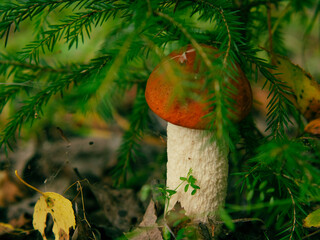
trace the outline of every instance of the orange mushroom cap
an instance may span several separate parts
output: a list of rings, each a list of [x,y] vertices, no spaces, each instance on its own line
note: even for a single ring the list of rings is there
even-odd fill
[[[172,51],[165,59],[158,64],[149,77],[146,88],[145,94],[147,103],[153,112],[163,119],[175,125],[196,129],[206,129],[211,119],[210,117],[204,117],[213,110],[209,101],[208,89],[204,88],[205,78],[208,68],[204,65],[203,61],[191,44],[177,51]],[[230,83],[235,87],[237,93],[230,95],[235,102],[231,104],[234,108],[234,121],[240,121],[249,113],[252,103],[252,93],[250,85],[242,70],[237,65],[237,80],[229,79]],[[210,59],[220,57],[217,53],[217,49],[213,47],[205,45],[201,46]]]

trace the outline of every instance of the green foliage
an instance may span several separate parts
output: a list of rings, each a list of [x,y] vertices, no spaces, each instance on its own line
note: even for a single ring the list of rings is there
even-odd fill
[[[191,191],[191,195],[195,195],[197,191],[197,189],[201,189],[200,188],[197,184],[196,186],[196,180],[192,174],[192,169],[190,169],[186,177],[180,177],[181,182],[180,183],[175,189],[169,189],[168,187],[164,186],[159,186],[157,190],[157,192],[158,190],[162,199],[163,197],[163,200],[165,204],[165,216],[168,211],[168,209],[171,197],[175,194],[176,194],[178,188],[185,184],[184,188],[184,192],[188,192],[190,186],[193,190]]]
[[[116,184],[125,183],[127,179],[127,175],[128,171],[132,172],[132,165],[138,160],[136,159],[142,158],[141,153],[141,147],[140,142],[143,136],[143,131],[146,127],[148,119],[147,110],[148,106],[145,100],[144,93],[144,89],[140,88],[142,89],[138,89],[137,97],[136,97],[132,113],[130,117],[130,129],[124,133],[122,142],[120,147],[118,151],[118,163],[116,167],[113,171],[113,175],[116,180]]]
[[[246,198],[248,205],[253,207],[248,209],[255,217],[262,218],[267,210],[270,213],[265,222],[267,226],[272,226],[276,221],[276,227],[280,230],[279,235],[279,239],[291,239],[296,235],[302,235],[303,230],[298,226],[302,226],[302,219],[306,216],[305,207],[310,204],[319,201],[320,193],[319,170],[319,158],[312,153],[313,147],[307,146],[301,141],[293,141],[286,139],[280,140],[274,140],[260,146],[257,152],[259,152],[255,157],[250,160],[252,167],[248,172],[243,172],[243,187],[247,187],[247,193]],[[234,207],[230,206],[231,210]],[[281,215],[281,222],[279,219]]]
[[[310,233],[301,222],[320,200],[319,163],[319,141],[313,137],[302,135],[303,121],[299,122],[298,135],[288,135],[289,126],[302,117],[291,102],[291,90],[272,73],[278,66],[266,56],[269,51],[291,56],[297,52],[288,45],[287,30],[293,19],[298,17],[303,26],[301,31],[305,40],[303,51],[307,48],[310,35],[314,34],[319,16],[320,5],[318,1],[309,0],[231,1],[226,0],[166,1],[153,0],[139,1],[93,0],[17,0],[0,2],[0,35],[2,46],[8,46],[0,51],[0,113],[7,114],[5,108],[10,107],[9,115],[4,116],[5,121],[0,134],[0,146],[7,152],[14,149],[14,144],[24,129],[46,119],[46,105],[62,98],[69,111],[97,111],[104,120],[111,122],[120,111],[119,107],[128,92],[136,89],[133,103],[129,110],[121,114],[128,119],[130,125],[124,132],[118,154],[117,166],[112,171],[115,183],[122,185],[134,174],[134,164],[144,159],[141,149],[143,137],[154,132],[148,130],[153,124],[144,95],[144,91],[147,79],[153,69],[165,55],[188,44],[192,44],[208,69],[204,86],[208,92],[212,110],[209,115],[213,117],[209,127],[216,140],[227,144],[232,152],[230,170],[233,180],[241,183],[241,189],[222,212],[222,218],[231,230],[237,225],[229,218],[246,216],[262,219],[267,229],[264,233],[267,239],[301,239]],[[262,131],[257,126],[254,114],[249,115],[242,123],[235,124],[229,120],[234,103],[230,96],[236,91],[227,83],[229,78],[236,79],[235,67],[238,63],[252,84],[263,81],[263,88],[269,92],[268,100],[266,126]],[[31,29],[34,37],[20,49],[11,49],[10,45],[19,34],[24,34],[24,28]],[[102,41],[97,42],[93,52],[88,53],[86,59],[77,58],[82,46],[91,43],[97,36],[97,28],[101,29]],[[185,190],[195,194],[198,187],[190,171],[187,176],[180,178]],[[217,47],[220,56],[216,58],[207,55],[201,44]],[[161,191],[167,203],[176,190],[163,187]],[[178,234],[177,239],[187,236],[187,229],[183,228]],[[69,58],[63,60],[59,59],[59,50]],[[69,57],[71,50],[77,53]]]
[[[89,64],[78,67],[69,68],[68,66],[65,66],[65,70],[61,70],[55,69],[49,66],[42,66],[26,65],[20,62],[8,62],[8,64],[3,66],[5,72],[9,71],[10,64],[14,66],[9,74],[15,74],[15,81],[21,84],[27,84],[34,81],[35,78],[41,77],[42,83],[45,85],[32,96],[23,102],[23,104],[17,112],[13,115],[1,134],[0,146],[4,145],[5,152],[9,147],[11,150],[10,140],[15,141],[15,134],[17,129],[21,129],[23,123],[28,122],[32,122],[43,115],[42,108],[50,99],[54,94],[61,93],[62,96],[64,91],[67,89],[71,83],[76,84],[82,81],[87,81],[100,75],[103,69],[110,60],[109,56],[93,59]],[[15,96],[21,89],[9,90],[5,88],[2,90],[6,99],[9,99]],[[29,70],[37,70],[36,74],[31,73],[30,75],[23,73],[23,81],[20,80],[19,76],[21,69],[25,68],[29,66]],[[50,77],[45,76],[48,74],[52,75],[52,72],[60,74],[58,76]],[[5,105],[8,102],[4,102]]]

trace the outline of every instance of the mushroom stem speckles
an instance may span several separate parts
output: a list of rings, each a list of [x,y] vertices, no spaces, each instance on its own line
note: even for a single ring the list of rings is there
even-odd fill
[[[192,170],[192,175],[197,179],[196,183],[200,188],[195,195],[191,195],[190,192],[184,192],[184,186],[180,186],[175,194],[171,197],[168,210],[172,209],[177,202],[180,202],[181,206],[186,211],[186,215],[192,217],[192,219],[207,222],[207,215],[214,219],[217,217],[216,211],[224,204],[227,190],[228,162],[228,147],[217,147],[215,143],[209,143],[209,138],[207,130],[200,130],[187,128],[168,123],[167,132],[168,137],[167,148],[168,155],[167,172],[167,187],[174,190],[181,182],[180,177],[186,175],[191,168]]]

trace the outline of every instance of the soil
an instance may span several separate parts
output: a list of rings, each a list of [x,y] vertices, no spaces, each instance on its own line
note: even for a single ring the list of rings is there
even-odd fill
[[[114,187],[111,171],[117,163],[117,150],[121,143],[121,134],[117,131],[108,133],[108,137],[87,137],[59,138],[41,141],[32,141],[18,144],[14,152],[10,152],[8,156],[2,153],[1,158],[0,179],[0,240],[16,240],[23,239],[42,240],[41,232],[34,230],[32,225],[34,206],[39,198],[40,194],[21,183],[14,174],[15,170],[29,184],[44,192],[56,192],[71,200],[75,211],[76,227],[70,231],[70,239],[74,240],[91,239],[119,239],[125,235],[128,239],[140,240],[145,239],[162,240],[163,222],[163,206],[154,193],[149,189],[160,183],[164,183],[165,163],[155,157],[164,153],[165,147],[164,141],[157,142],[150,139],[143,143],[142,151],[145,158],[135,166],[136,175],[132,175],[126,186]],[[236,223],[236,231],[232,232],[225,226],[220,227],[220,235],[214,239],[263,239],[263,223],[250,221]],[[213,239],[213,235],[209,227],[201,225],[195,225],[199,230],[201,237],[195,239]],[[52,217],[48,214],[47,219],[46,235],[47,239],[55,239],[52,230],[53,222]],[[178,233],[178,227],[168,226],[173,232]]]

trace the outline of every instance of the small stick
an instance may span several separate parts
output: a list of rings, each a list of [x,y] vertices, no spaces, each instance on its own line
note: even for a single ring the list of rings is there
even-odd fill
[[[36,191],[42,195],[45,196],[44,192],[43,192],[40,190],[29,184],[22,179],[18,174],[17,170],[15,170],[15,174],[18,179],[25,185],[30,188]]]

